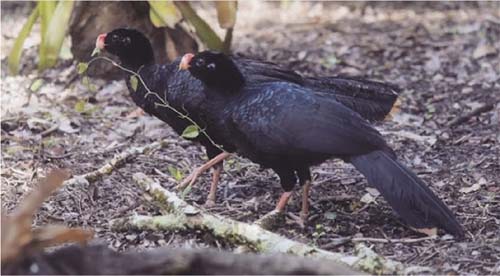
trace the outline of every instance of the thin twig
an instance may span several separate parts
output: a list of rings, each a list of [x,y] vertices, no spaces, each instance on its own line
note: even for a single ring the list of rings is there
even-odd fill
[[[40,133],[41,137],[45,137],[47,136],[58,129],[59,128],[59,124],[57,123],[53,125],[48,129]]]
[[[168,143],[169,140],[165,139],[160,141],[155,142],[142,147],[136,147],[130,148],[114,156],[111,160],[107,161],[104,165],[97,169],[91,172],[76,176],[74,176],[70,179],[66,181],[65,186],[69,186],[74,185],[81,182],[81,180],[93,182],[105,175],[111,174],[114,170],[124,164],[126,160],[133,156],[154,150],[160,149],[161,148]]]
[[[451,121],[449,124],[450,127],[456,126],[461,124],[467,121],[471,118],[479,115],[485,112],[487,112],[493,109],[495,104],[491,103],[490,104],[486,104],[481,106],[462,116],[460,116]]]
[[[428,236],[430,237],[414,238],[393,239],[376,238],[362,237],[356,238],[352,238],[351,241],[354,242],[367,242],[388,243],[415,243],[428,240],[433,240],[437,238],[436,236]]]

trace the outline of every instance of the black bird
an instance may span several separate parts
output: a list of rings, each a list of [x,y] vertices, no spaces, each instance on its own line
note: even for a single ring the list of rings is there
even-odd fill
[[[170,125],[180,135],[191,122],[181,117],[175,112],[161,105],[166,101],[171,106],[189,116],[212,137],[216,144],[224,145],[224,152],[202,134],[193,139],[205,147],[207,155],[211,160],[207,163],[193,172],[180,186],[192,183],[201,172],[215,165],[208,201],[213,202],[215,198],[215,193],[222,165],[222,160],[228,156],[228,152],[234,151],[231,141],[225,139],[207,123],[206,115],[196,112],[200,109],[199,105],[205,102],[204,85],[197,79],[192,77],[189,72],[178,70],[180,58],[169,64],[155,64],[153,50],[148,39],[138,30],[120,28],[107,33],[99,35],[96,41],[96,47],[117,56],[120,60],[122,66],[139,74],[150,90],[157,94],[150,94],[140,82],[136,90],[132,89],[130,81],[130,73],[125,76],[130,95],[136,104],[144,110]],[[244,73],[246,80],[258,83],[264,83],[274,81],[284,81],[307,87],[313,87],[316,93],[337,101],[357,112],[369,120],[381,120],[390,113],[397,99],[397,94],[392,86],[377,82],[345,77],[332,77],[310,78],[303,77],[292,71],[284,69],[275,64],[241,57],[232,57],[239,70]]]
[[[398,161],[395,154],[378,131],[357,113],[330,97],[315,93],[309,88],[285,81],[262,82],[248,82],[233,60],[221,53],[211,52],[203,52],[194,56],[185,55],[180,67],[188,70],[205,84],[206,103],[199,106],[205,108],[197,112],[205,114],[226,139],[231,140],[239,153],[264,167],[273,169],[279,176],[284,192],[277,205],[276,211],[282,212],[298,177],[299,183],[304,186],[301,216],[305,217],[308,212],[307,195],[311,181],[310,166],[319,164],[330,158],[338,158],[350,163],[367,178],[369,184],[377,188],[381,194],[398,214],[413,228],[420,229],[439,227],[461,238],[464,234],[463,229],[447,206],[410,170]]]

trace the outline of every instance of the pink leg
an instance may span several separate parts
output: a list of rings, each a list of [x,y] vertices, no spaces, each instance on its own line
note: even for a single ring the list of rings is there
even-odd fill
[[[223,168],[222,163],[222,162],[215,165],[212,177],[212,182],[210,188],[209,194],[208,194],[206,203],[204,204],[208,207],[215,205],[217,187],[220,179],[220,175]]]
[[[182,189],[188,186],[189,185],[193,185],[199,176],[199,175],[225,159],[231,155],[227,152],[223,152],[218,155],[193,171],[190,175],[181,182],[182,183],[177,186],[178,189]]]
[[[281,196],[274,210],[270,212],[258,219],[255,223],[259,225],[263,228],[268,230],[276,228],[285,223],[284,211],[289,200],[293,192],[284,192]]]
[[[276,206],[275,211],[279,212],[283,212],[284,211],[289,200],[292,194],[292,192],[284,192],[281,196]]]
[[[310,188],[311,184],[311,181],[307,180],[305,182],[303,186],[302,199],[302,208],[300,213],[300,217],[303,222],[305,222],[307,219],[309,212],[309,200],[308,202]]]
[[[137,108],[126,115],[126,118],[134,118],[144,116],[145,114],[144,110],[141,108],[139,107]]]

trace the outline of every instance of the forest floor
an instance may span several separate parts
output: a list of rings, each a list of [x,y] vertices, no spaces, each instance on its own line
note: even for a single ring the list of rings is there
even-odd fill
[[[350,165],[334,159],[313,168],[314,180],[310,198],[312,210],[307,224],[303,229],[291,219],[275,231],[289,238],[332,251],[350,253],[354,247],[353,242],[331,243],[335,239],[346,237],[377,238],[372,242],[365,242],[382,256],[408,264],[433,267],[440,271],[464,274],[500,274],[500,2],[460,3],[318,3],[292,2],[285,8],[276,3],[242,4],[234,39],[234,51],[282,64],[307,75],[352,75],[390,82],[401,88],[401,111],[391,120],[376,125],[404,163],[413,169],[452,210],[466,230],[466,239],[457,241],[447,234],[437,239],[405,243],[397,239],[421,237],[404,225],[387,204]],[[27,14],[21,9],[18,13],[2,14],[1,135],[1,198],[3,208],[12,209],[50,167],[69,167],[74,175],[96,170],[114,155],[126,149],[169,138],[169,146],[127,161],[125,165],[89,187],[64,187],[47,202],[36,216],[35,224],[62,223],[72,226],[84,226],[94,228],[98,238],[114,249],[148,248],[166,245],[181,247],[211,247],[230,249],[234,246],[203,232],[114,232],[109,229],[108,220],[132,214],[156,215],[160,212],[146,200],[131,179],[134,173],[143,172],[173,190],[179,179],[207,160],[200,147],[177,136],[167,125],[150,116],[126,117],[135,107],[128,96],[124,82],[90,79],[97,91],[92,91],[81,83],[73,60],[64,60],[55,68],[38,75],[36,69],[37,37],[27,43],[21,76],[7,76],[5,55]],[[275,174],[239,157],[232,157],[225,164],[215,206],[206,211],[250,223],[272,210],[282,190]],[[201,206],[205,201],[211,175],[204,174],[186,197],[187,202]],[[299,210],[299,196],[288,205],[288,213],[297,214]],[[484,111],[452,124],[454,120],[482,107]],[[44,81],[38,91],[30,92],[30,86],[39,77]]]

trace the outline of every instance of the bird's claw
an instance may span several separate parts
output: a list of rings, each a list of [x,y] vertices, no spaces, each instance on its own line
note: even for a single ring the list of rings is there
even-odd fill
[[[204,207],[209,208],[214,207],[215,205],[215,201],[212,199],[207,199],[204,205]]]
[[[137,108],[126,115],[126,118],[135,118],[140,117],[145,115],[145,111],[141,108],[139,107]]]
[[[305,224],[306,222],[307,224],[308,218],[309,213],[307,212],[300,212],[300,217],[301,221]]]
[[[285,221],[285,216],[284,212],[276,210],[273,210],[254,222],[256,224],[267,230],[271,230],[278,227],[279,225],[283,225]]]
[[[199,170],[196,170],[193,172],[188,176],[178,185],[175,187],[179,190],[181,190],[189,186],[192,186],[195,182],[199,176],[201,174],[197,171]]]
[[[296,223],[303,229],[307,223],[308,217],[308,213],[300,212],[299,216],[289,213],[290,217],[292,217],[293,221],[294,222]]]

